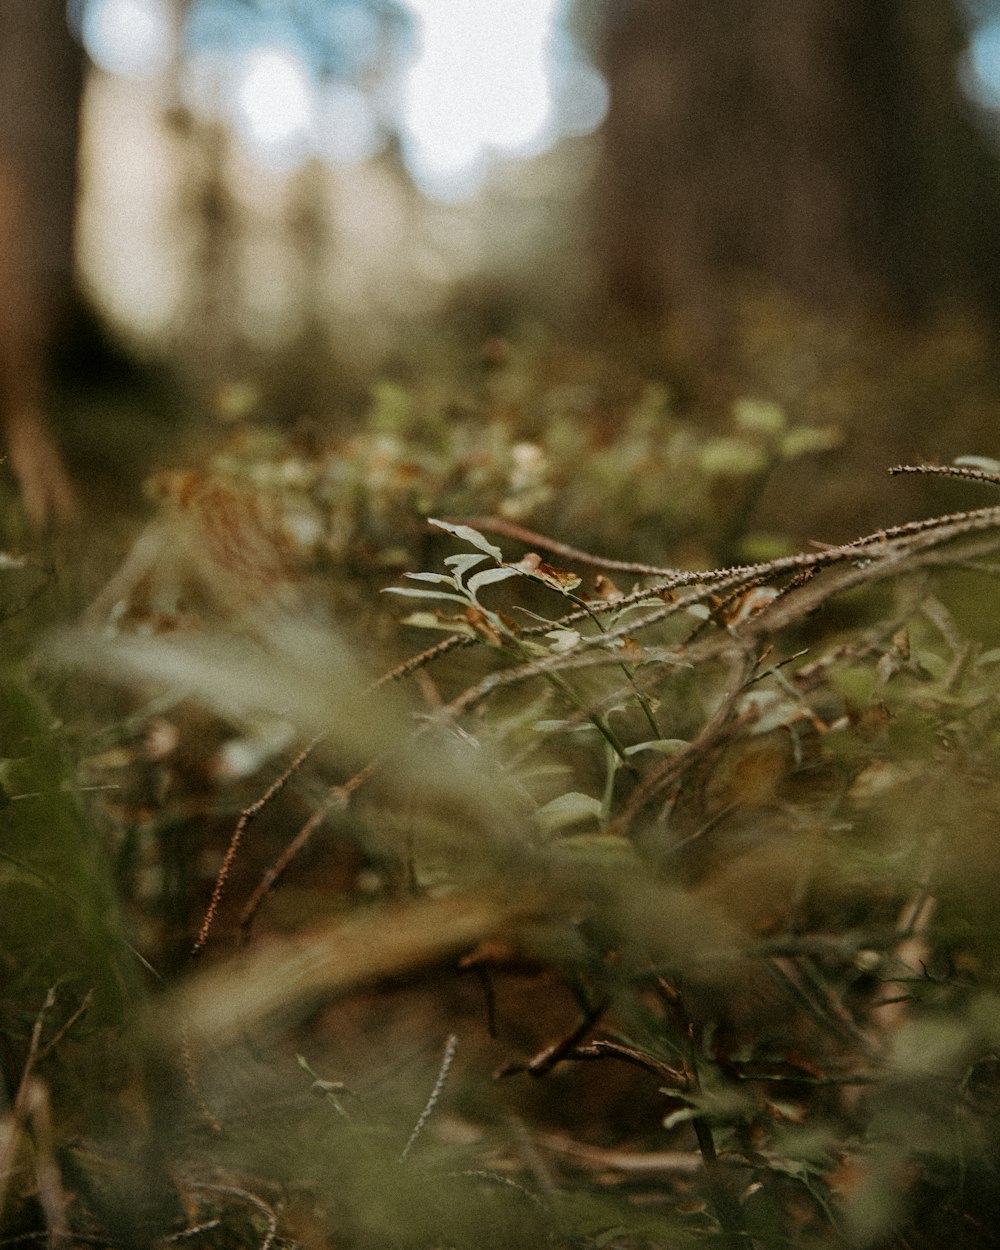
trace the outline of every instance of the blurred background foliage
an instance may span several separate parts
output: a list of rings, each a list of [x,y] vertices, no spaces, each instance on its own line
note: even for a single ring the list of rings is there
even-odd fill
[[[997,483],[1000,8],[987,0],[759,0],[703,7],[658,0],[39,0],[0,8],[0,382],[10,471],[2,484],[0,789],[0,1244],[415,1247],[990,1246],[998,1223],[997,742],[996,507],[949,519]],[[978,481],[883,476],[890,463],[962,457]],[[73,526],[54,443],[60,442],[79,509]]]

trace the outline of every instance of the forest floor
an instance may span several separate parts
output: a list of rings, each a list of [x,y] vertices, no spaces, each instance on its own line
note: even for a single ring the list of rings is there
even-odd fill
[[[8,1097],[0,1143],[0,1244],[414,1247],[888,1246],[993,1245],[1000,1210],[997,957],[1000,626],[994,613],[1000,465],[980,456],[885,481],[868,534],[849,505],[872,452],[829,416],[746,395],[703,422],[638,365],[513,346],[500,362],[461,362],[449,373],[375,382],[365,409],[325,435],[251,418],[206,429],[169,391],[69,397],[67,449],[86,505],[80,528],[34,549],[8,504],[6,656],[0,724],[0,1052]],[[832,483],[846,484],[836,524]],[[938,374],[957,374],[955,348]]]

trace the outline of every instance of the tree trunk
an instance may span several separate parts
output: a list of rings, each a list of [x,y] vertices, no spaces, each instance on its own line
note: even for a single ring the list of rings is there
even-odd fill
[[[712,328],[735,290],[771,290],[815,311],[879,308],[914,323],[956,306],[995,313],[1000,306],[1000,195],[993,157],[960,95],[955,71],[965,41],[957,12],[950,0],[672,0],[606,0],[600,53],[611,93],[597,186],[597,241],[607,295],[632,310],[688,316]]]
[[[0,397],[10,463],[21,489],[27,514],[39,525],[53,516],[66,519],[74,510],[73,493],[43,415],[46,356],[57,320],[67,311],[73,292],[73,231],[76,200],[78,128],[84,58],[67,29],[65,0],[32,0],[0,5],[0,291]]]

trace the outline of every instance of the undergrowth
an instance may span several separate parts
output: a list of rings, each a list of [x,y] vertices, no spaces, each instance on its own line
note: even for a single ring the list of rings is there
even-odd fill
[[[998,504],[898,524],[849,543],[794,552],[754,531],[754,503],[767,476],[835,440],[760,402],[738,405],[729,431],[699,435],[672,414],[664,391],[644,390],[605,446],[561,382],[529,430],[516,393],[493,384],[488,421],[385,387],[353,443],[309,454],[272,434],[242,434],[202,470],[159,477],[160,510],[82,624],[47,637],[35,676],[8,675],[4,698],[0,872],[1,1029],[6,1101],[0,1145],[3,1244],[561,1248],[991,1245],[1000,1210],[997,957],[1000,647],[990,609],[1000,537]],[[1000,485],[995,463],[898,468],[897,472],[965,478],[970,492]],[[703,569],[647,562],[654,530],[711,559]],[[317,600],[330,569],[361,576]],[[612,556],[614,532],[630,534],[627,552]],[[381,676],[358,657],[392,657]],[[602,530],[606,555],[584,545]]]

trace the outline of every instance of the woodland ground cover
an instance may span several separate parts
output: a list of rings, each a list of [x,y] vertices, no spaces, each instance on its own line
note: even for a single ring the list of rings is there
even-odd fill
[[[994,461],[908,467],[902,476],[927,479],[927,514],[836,545],[802,544],[772,524],[765,504],[820,465],[836,475],[845,435],[823,416],[744,397],[714,429],[681,410],[666,386],[596,359],[515,352],[493,343],[487,367],[378,384],[353,432],[329,439],[243,424],[199,458],[151,477],[152,512],[115,567],[89,587],[79,550],[58,569],[9,551],[2,741],[0,1019],[7,1103],[0,1149],[4,1240],[18,1244],[426,1247],[922,1246],[993,1243],[998,1201],[997,754],[1000,643],[993,610],[1000,504],[933,508],[933,488],[989,493],[1000,481]]]

